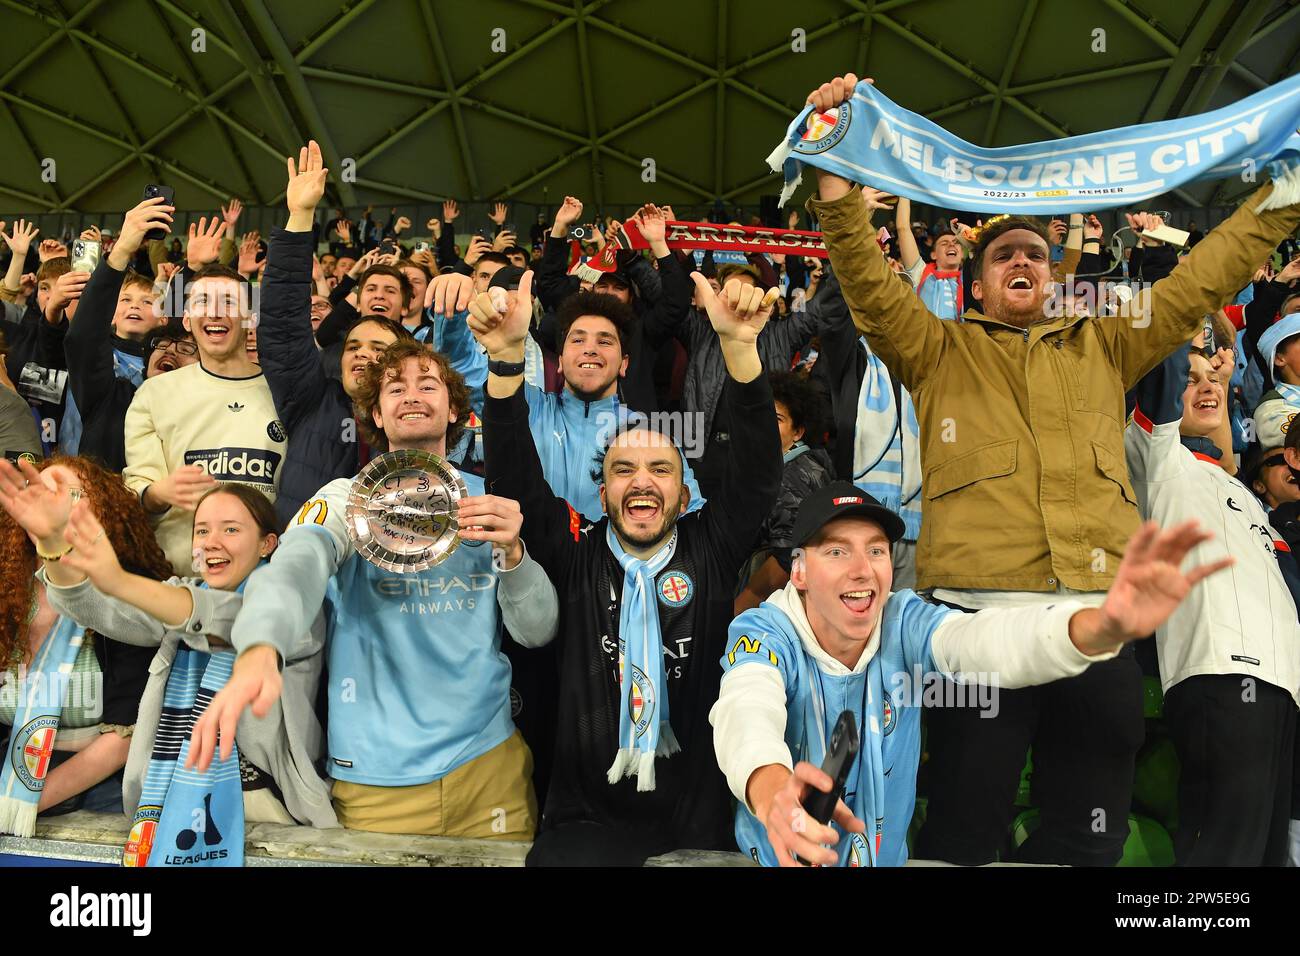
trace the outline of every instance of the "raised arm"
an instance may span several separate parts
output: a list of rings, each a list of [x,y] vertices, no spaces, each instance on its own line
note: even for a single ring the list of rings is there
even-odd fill
[[[1138,294],[1121,312],[1119,317],[1106,323],[1103,328],[1113,338],[1124,387],[1129,388],[1179,345],[1192,339],[1206,315],[1217,311],[1250,281],[1259,265],[1300,222],[1300,203],[1260,212],[1258,207],[1273,191],[1271,182],[1247,198],[1233,215],[1207,234],[1168,276]]]
[[[897,242],[900,259],[905,269],[910,270],[914,269],[921,260],[919,249],[912,231],[911,220],[911,201],[907,197],[899,196],[896,201],[895,212],[895,225]]]
[[[310,309],[312,282],[312,232],[316,206],[322,196],[327,173],[314,140],[300,151],[297,165],[289,157],[286,196],[288,218],[284,229],[273,229],[268,244],[266,266],[261,287],[261,303],[258,328],[258,355],[278,413],[291,435],[300,420],[319,407],[329,383],[313,334]]]

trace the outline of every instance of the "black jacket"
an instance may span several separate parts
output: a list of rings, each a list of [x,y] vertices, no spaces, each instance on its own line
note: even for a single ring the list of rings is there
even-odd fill
[[[641,295],[633,297],[633,308],[638,318],[623,345],[630,362],[619,389],[624,403],[634,410],[648,413],[658,410],[658,400],[654,386],[653,373],[658,350],[672,334],[671,330],[684,320],[691,300],[691,283],[676,256],[670,254],[658,260],[659,289],[657,297],[653,282],[646,274],[651,268],[647,262],[642,269],[632,262],[627,271]],[[556,311],[565,299],[580,289],[580,279],[567,273],[569,240],[556,238],[548,234],[542,258],[536,270],[534,292],[547,310]],[[549,345],[558,356],[563,350],[563,342],[554,342]]]
[[[310,232],[289,232],[276,226],[268,243],[267,262],[262,281],[258,333],[258,356],[281,421],[288,435],[288,446],[275,507],[282,525],[286,525],[305,501],[332,479],[354,476],[359,469],[359,440],[351,403],[339,378],[327,372],[323,355],[317,348],[310,321],[312,236]]]
[[[764,522],[760,532],[758,550],[787,551],[793,547],[793,528],[801,504],[808,495],[834,480],[833,464],[825,449],[808,446],[802,453],[784,464],[780,490],[776,504]]]
[[[69,375],[69,386],[84,424],[78,453],[97,458],[109,469],[120,472],[125,468],[124,418],[138,387],[115,373],[114,349],[120,349],[145,358],[142,345],[115,336],[111,327],[124,274],[110,267],[107,257],[103,257],[84,288],[76,313],[64,340],[64,349]]]
[[[849,316],[848,309],[840,292],[838,281],[829,271],[824,283],[827,309],[836,314],[836,320],[827,323],[827,327],[821,334],[821,347],[810,377],[823,388],[830,401],[832,425],[826,449],[832,462],[834,476],[839,479],[854,481],[854,464],[853,459],[862,382],[868,365],[868,352],[860,340],[860,334]],[[899,401],[899,384],[895,381],[895,408]]]
[[[486,398],[483,412],[488,492],[519,500],[524,518],[522,534],[530,554],[546,569],[562,599],[556,643],[559,656],[559,701],[554,760],[541,831],[577,820],[647,830],[663,846],[683,848],[734,848],[731,798],[714,752],[709,712],[719,693],[720,662],[733,612],[734,585],[763,517],[769,513],[776,498],[782,464],[771,387],[764,375],[753,381],[727,389],[739,427],[731,449],[732,492],[677,520],[677,550],[662,574],[678,573],[688,581],[688,597],[677,608],[659,600],[670,721],[682,752],[656,761],[657,789],[640,793],[633,778],[610,785],[606,775],[618,747],[619,710],[618,625],[624,574],[606,542],[607,518],[588,523],[548,488],[528,423],[528,408],[522,389],[507,399]]]

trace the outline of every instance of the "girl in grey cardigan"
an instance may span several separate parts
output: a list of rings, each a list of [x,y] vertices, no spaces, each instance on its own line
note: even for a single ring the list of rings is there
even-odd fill
[[[203,490],[204,482],[195,482],[193,550],[199,577],[172,577],[165,584],[125,572],[93,514],[81,503],[68,512],[55,493],[27,504],[32,522],[44,521],[76,547],[39,571],[53,607],[79,623],[129,643],[158,647],[140,708],[124,774],[123,805],[128,817],[135,812],[153,750],[169,674],[180,643],[206,654],[229,645],[230,630],[243,600],[238,590],[249,574],[275,550],[278,539],[274,509],[262,494],[246,485],[226,484]],[[323,732],[313,709],[321,674],[324,625],[319,613],[308,631],[293,639],[282,662],[284,693],[263,719],[247,713],[237,726],[247,822],[300,823],[319,828],[338,827],[328,785],[316,769],[323,756]]]

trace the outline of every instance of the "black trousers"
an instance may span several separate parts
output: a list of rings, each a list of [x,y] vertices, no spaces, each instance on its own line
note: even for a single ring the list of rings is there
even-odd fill
[[[1127,835],[1136,755],[1145,738],[1141,672],[1130,646],[1112,660],[1092,665],[1082,675],[1035,687],[997,691],[998,715],[984,718],[975,707],[927,707],[929,801],[926,822],[918,836],[914,856],[966,865],[981,865],[998,860],[1006,844],[1016,791],[1028,748],[1033,746],[1033,793],[1040,810],[1040,825],[1014,856],[1017,861],[1088,866],[1112,866],[1120,860]]]
[[[1243,675],[1204,675],[1187,678],[1171,688],[1165,697],[1165,715],[1181,766],[1178,793],[1179,828],[1174,837],[1176,861],[1182,866],[1284,866],[1287,860],[1297,708],[1290,694],[1278,687]]]

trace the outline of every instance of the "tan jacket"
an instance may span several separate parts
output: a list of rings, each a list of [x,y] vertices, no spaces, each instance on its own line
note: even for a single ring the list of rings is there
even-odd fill
[[[832,264],[855,323],[890,371],[912,393],[921,430],[923,521],[917,552],[918,587],[1050,591],[1062,584],[1075,590],[1098,591],[1109,587],[1127,541],[1138,525],[1136,497],[1129,481],[1124,450],[1125,392],[1176,348],[1189,342],[1202,323],[1248,283],[1259,264],[1300,221],[1300,204],[1257,215],[1254,210],[1272,188],[1270,184],[1254,194],[1224,223],[1212,231],[1168,277],[1142,293],[1117,318],[1052,318],[1023,331],[968,310],[962,322],[941,322],[892,274],[878,246],[859,189],[835,201],[810,200],[809,207],[819,218]]]

